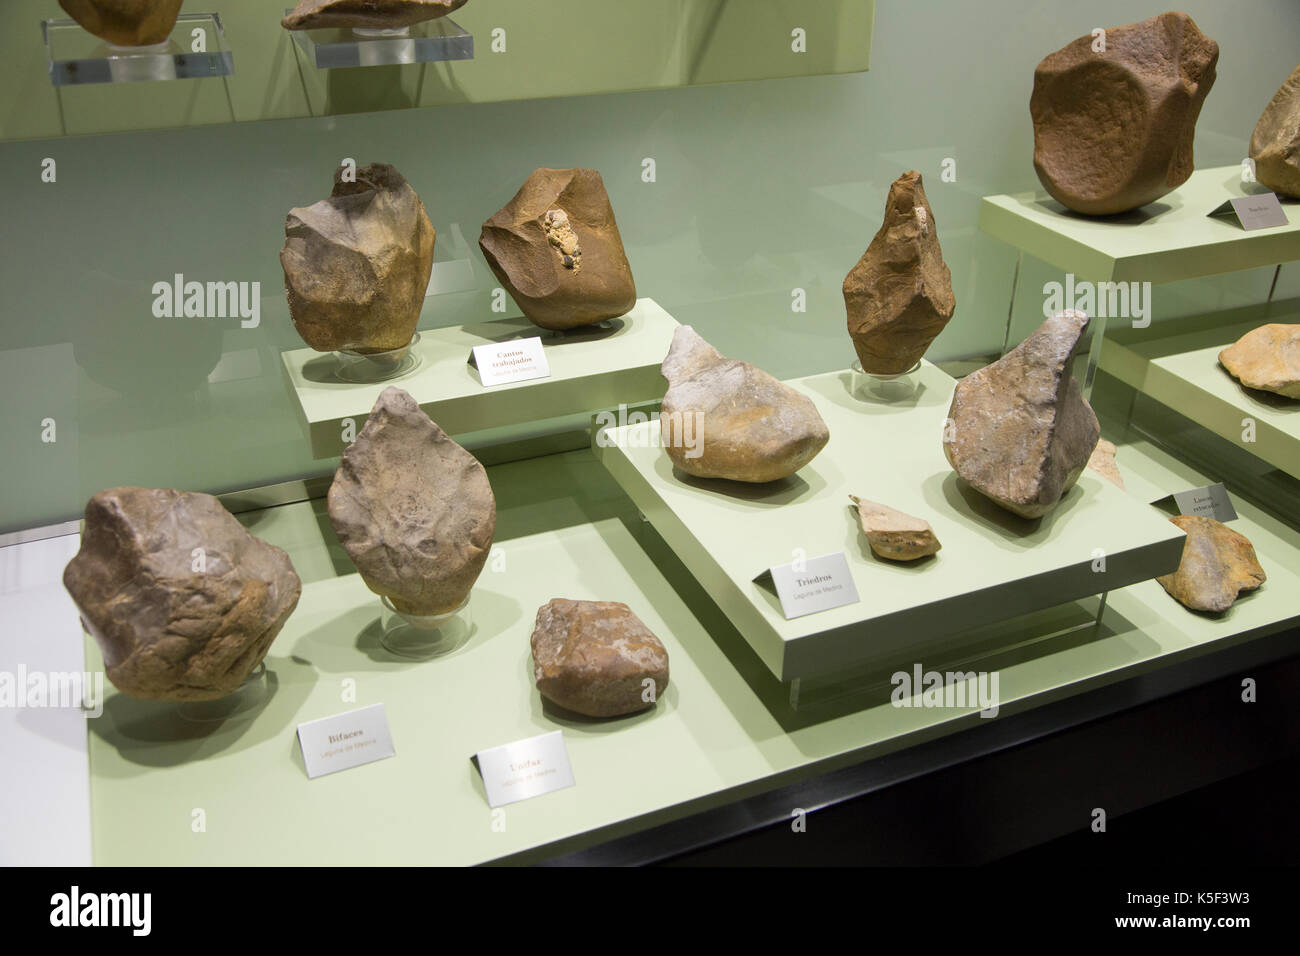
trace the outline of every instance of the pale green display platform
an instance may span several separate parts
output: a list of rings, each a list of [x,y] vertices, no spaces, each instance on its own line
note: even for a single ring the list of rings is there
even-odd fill
[[[1174,321],[1144,329],[1125,329],[1112,334],[1102,346],[1101,368],[1139,391],[1188,416],[1220,436],[1241,445],[1253,455],[1295,477],[1300,477],[1300,401],[1244,387],[1219,364],[1218,354],[1249,331],[1269,323],[1300,324],[1300,301],[1292,300]],[[1247,417],[1255,422],[1255,439],[1251,444],[1242,441]]]
[[[1284,263],[1300,258],[1300,203],[1283,202],[1290,225],[1246,232],[1231,218],[1211,218],[1207,214],[1228,200],[1248,194],[1242,183],[1239,165],[1196,170],[1185,184],[1155,202],[1128,213],[1110,217],[1087,217],[1070,211],[1043,192],[983,197],[979,218],[980,230],[1078,278],[1090,281],[1148,281],[1156,284]]]
[[[898,708],[889,704],[889,681],[856,711],[814,718],[789,712],[781,686],[755,681],[767,671],[730,653],[740,637],[703,624],[613,512],[630,509],[588,451],[493,467],[488,471],[502,506],[497,530],[505,570],[485,570],[474,599],[476,631],[465,648],[444,659],[416,665],[388,659],[374,642],[379,600],[343,567],[317,501],[241,516],[253,532],[288,550],[305,583],[302,600],[267,657],[276,692],[252,719],[224,724],[186,724],[171,708],[110,694],[104,716],[89,721],[94,862],[99,865],[469,864],[543,849],[566,851],[968,727],[983,720],[970,708]],[[1250,536],[1269,575],[1269,583],[1218,619],[1184,611],[1152,581],[1111,593],[1102,629],[1091,635],[1018,647],[1025,635],[1011,631],[975,665],[999,671],[1001,714],[1007,715],[1279,629],[1298,618],[1297,535],[1245,504],[1235,527]],[[555,596],[625,600],[663,640],[671,656],[670,689],[652,712],[609,723],[556,719],[543,708],[531,682],[528,642],[536,607]],[[508,807],[494,818],[468,757],[480,748],[562,729],[578,785]],[[398,756],[315,780],[306,778],[295,738],[296,723],[379,702],[385,703]],[[1135,502],[1171,485],[1191,486],[1206,480],[1150,448],[1123,446],[1119,458]],[[87,668],[101,666],[93,643],[87,642]],[[917,657],[928,668],[946,666],[944,658]],[[342,700],[349,681],[355,681],[355,702]],[[194,832],[196,810],[202,810],[206,830]]]
[[[0,141],[366,112],[384,110],[665,88],[717,82],[865,71],[869,67],[875,0],[828,0],[796,5],[777,0],[565,0],[561,17],[550,5],[531,0],[473,1],[453,14],[455,21],[474,38],[474,59],[342,70],[317,70],[278,21],[293,0],[188,0],[185,13],[219,13],[237,69],[227,82],[131,84],[137,88],[54,88],[50,82],[40,21],[64,15],[54,0],[5,0],[0,5]],[[804,31],[803,50],[796,49],[795,29]],[[564,51],[564,69],[555,69],[557,51]]]
[[[420,332],[420,340],[413,350],[421,364],[407,375],[372,384],[347,383],[335,377],[336,356],[306,348],[281,354],[284,373],[298,404],[315,459],[334,457],[342,452],[344,419],[353,419],[357,433],[382,390],[395,385],[410,393],[447,434],[458,435],[525,423],[533,423],[660,399],[667,386],[659,371],[678,323],[651,299],[642,298],[628,314],[612,321],[613,332],[575,330],[564,334],[547,333],[522,317]],[[551,374],[549,378],[484,387],[468,360],[475,346],[541,335]]]
[[[780,680],[828,676],[848,666],[891,660],[923,639],[940,638],[1164,574],[1178,567],[1184,535],[1146,504],[1132,501],[1095,473],[1087,470],[1054,511],[1037,521],[1026,521],[996,506],[960,482],[943,455],[941,437],[956,382],[937,368],[923,361],[916,394],[904,402],[887,404],[861,400],[850,394],[851,373],[829,373],[788,382],[815,402],[832,435],[821,454],[792,478],[764,486],[693,478],[676,472],[658,441],[658,421],[601,431],[594,439],[602,462]],[[846,552],[860,602],[786,621],[776,596],[753,581],[765,568],[839,551]],[[906,564],[873,557],[849,504],[849,494],[877,501],[929,521],[944,548],[934,558]],[[1105,553],[1105,572],[1092,570],[1099,548]]]

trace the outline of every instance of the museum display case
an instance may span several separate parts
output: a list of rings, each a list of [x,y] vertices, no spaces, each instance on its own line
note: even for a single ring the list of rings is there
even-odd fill
[[[573,1],[561,16],[527,0],[211,0],[16,0],[0,9],[0,169],[8,182],[0,374],[5,495],[0,500],[0,762],[29,770],[0,800],[0,863],[152,865],[647,863],[687,854],[958,765],[995,769],[991,754],[1045,742],[1082,767],[1103,729],[1218,680],[1276,680],[1300,650],[1300,235],[1296,8],[1266,0],[1249,24],[1209,0],[1136,14],[1122,3],[953,6],[936,18],[916,5],[828,0]],[[965,859],[992,859],[1089,827],[1092,807],[1136,809],[1250,769],[1192,741],[1185,767],[1152,787],[1122,754],[1073,784],[1078,799],[990,778],[991,823]],[[1236,727],[1253,767],[1290,753],[1293,726],[1262,707]],[[1040,806],[1038,825],[1018,824],[1019,800]]]

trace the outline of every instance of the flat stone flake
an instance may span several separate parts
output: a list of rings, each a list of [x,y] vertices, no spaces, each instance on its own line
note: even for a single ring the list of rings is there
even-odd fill
[[[1231,607],[1242,592],[1257,589],[1266,581],[1266,575],[1259,563],[1253,546],[1247,538],[1217,520],[1202,516],[1174,516],[1169,520],[1187,533],[1179,569],[1156,579],[1169,595],[1189,609],[1209,613],[1221,613]]]
[[[881,504],[853,496],[849,496],[858,515],[861,528],[873,553],[884,559],[903,562],[912,561],[935,554],[941,549],[941,545],[928,522],[916,517]]]
[[[1247,387],[1270,392],[1292,399],[1300,399],[1300,324],[1275,324],[1263,325],[1243,335],[1237,342],[1220,352],[1219,360],[1226,370]]]
[[[463,6],[469,0],[299,0],[296,6],[281,22],[283,27],[290,30],[323,29],[329,28],[396,29],[445,16]]]

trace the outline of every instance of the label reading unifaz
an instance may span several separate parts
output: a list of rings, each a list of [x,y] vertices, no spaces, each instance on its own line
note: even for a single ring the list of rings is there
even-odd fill
[[[483,780],[489,805],[494,808],[572,786],[575,782],[561,731],[555,731],[478,752],[473,759]]]

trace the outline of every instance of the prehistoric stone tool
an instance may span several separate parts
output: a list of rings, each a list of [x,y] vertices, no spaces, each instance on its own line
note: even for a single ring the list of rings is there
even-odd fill
[[[1220,352],[1219,360],[1226,370],[1247,387],[1275,393],[1288,398],[1300,399],[1300,324],[1275,324],[1262,326],[1247,333],[1232,345]]]
[[[564,708],[591,717],[611,717],[638,712],[653,706],[666,690],[669,680],[668,654],[662,643],[624,603],[553,599],[538,610],[531,642],[536,687],[543,697]]]
[[[955,309],[950,272],[943,259],[934,218],[923,188],[921,173],[910,170],[891,185],[883,223],[865,252],[843,282],[849,332],[863,370],[875,374],[895,374],[907,372],[915,365],[950,320]]]
[[[1279,193],[1300,199],[1300,66],[1297,66],[1273,97],[1261,116],[1252,134],[1248,154],[1255,164],[1255,175],[1258,182]]]
[[[687,474],[756,483],[773,481],[793,474],[813,459],[829,441],[829,431],[811,399],[751,364],[723,357],[689,326],[678,326],[661,370],[669,385],[661,407],[661,441],[674,464]]]
[[[1087,463],[1087,468],[1124,490],[1124,482],[1116,461],[1117,447],[1111,442],[1101,438],[1097,444]]]
[[[462,7],[468,0],[300,0],[293,10],[281,20],[282,26],[290,30],[329,28],[395,29],[442,17]]]
[[[929,523],[921,519],[881,504],[849,495],[857,512],[862,530],[873,553],[882,558],[895,561],[911,561],[937,553],[942,548]]]
[[[346,349],[364,353],[385,352],[409,345],[422,309],[433,263],[435,230],[417,193],[394,167],[382,163],[356,168],[354,181],[345,180],[346,168],[336,169],[332,196],[308,207],[291,209],[286,221],[286,241],[280,255],[292,323],[307,344],[320,352]]]
[[[1170,595],[1189,609],[1214,613],[1225,611],[1234,604],[1241,592],[1257,589],[1266,581],[1266,575],[1259,563],[1253,546],[1247,538],[1218,521],[1209,517],[1179,515],[1169,519],[1187,534],[1179,568],[1174,572],[1156,579]]]
[[[1054,198],[1074,211],[1090,215],[1118,214],[1150,203],[1187,181],[1193,170],[1193,140],[1200,109],[1215,80],[1219,45],[1202,33],[1185,13],[1169,12],[1138,23],[1107,29],[1101,36],[1085,35],[1045,58],[1036,68],[1030,106],[1035,138],[1034,167],[1042,183]]]
[[[478,242],[491,269],[528,319],[544,329],[562,330],[595,323],[626,314],[636,303],[635,285],[610,201],[599,173],[591,169],[540,169],[534,171],[509,203],[485,222]]]
[[[62,578],[89,632],[102,649],[107,678],[125,694],[138,698],[192,701],[215,699],[234,693],[260,663],[298,602],[302,585],[286,552],[253,536],[212,495],[165,489],[121,487],[98,492],[88,502],[80,551],[66,567]]]
[[[183,0],[59,0],[60,6],[87,31],[117,46],[150,46],[166,41],[174,28]]]
[[[331,524],[369,589],[388,599],[400,614],[430,616],[453,612],[465,602],[490,553],[496,522],[495,500],[483,465],[444,433],[419,407],[414,398],[400,388],[388,387],[380,394],[359,436],[345,451],[328,494],[328,510]]]
[[[1090,321],[1084,313],[1067,309],[1049,319],[1016,348],[997,361],[967,376],[957,384],[944,433],[944,452],[953,469],[976,490],[1003,507],[1026,518],[1039,518],[1054,508],[1084,470],[1100,437],[1099,423],[1070,370],[1070,360]]]

